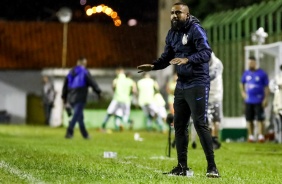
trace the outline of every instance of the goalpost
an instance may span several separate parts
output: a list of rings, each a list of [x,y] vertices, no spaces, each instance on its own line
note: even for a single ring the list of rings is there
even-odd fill
[[[273,102],[272,104],[274,90],[271,89],[273,89],[272,82],[277,75],[280,74],[280,65],[282,65],[282,42],[276,42],[271,44],[259,45],[245,46],[245,69],[249,68],[248,67],[248,59],[251,55],[256,57],[258,66],[266,71],[269,77],[270,83],[270,89],[272,93],[271,97],[272,97],[268,106],[266,109],[266,116],[270,121],[269,123],[273,125],[275,136],[275,140],[280,143],[282,142],[282,123],[280,119],[281,118],[277,118],[278,114],[274,114],[272,109],[273,105]]]
[[[264,69],[268,73],[269,77],[276,76],[279,72],[279,68],[282,63],[282,42],[276,42],[274,43],[262,45],[259,45],[245,46],[245,69],[247,69],[248,65],[247,61],[248,61],[249,56],[253,55],[254,56],[257,58],[258,66],[259,66]],[[273,68],[269,64],[269,62],[275,63],[274,64]],[[273,69],[275,70],[271,70],[271,69]]]

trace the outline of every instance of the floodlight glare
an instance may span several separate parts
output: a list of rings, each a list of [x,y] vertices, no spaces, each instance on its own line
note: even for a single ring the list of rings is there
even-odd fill
[[[61,23],[67,23],[71,20],[72,16],[72,12],[70,8],[66,7],[62,7],[57,13],[58,14],[56,14],[58,18]]]

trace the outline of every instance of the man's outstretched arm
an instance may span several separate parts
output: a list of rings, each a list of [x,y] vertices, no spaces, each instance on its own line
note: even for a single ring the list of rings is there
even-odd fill
[[[153,64],[145,64],[137,66],[138,71],[139,69],[138,73],[147,72],[152,70],[154,66]]]

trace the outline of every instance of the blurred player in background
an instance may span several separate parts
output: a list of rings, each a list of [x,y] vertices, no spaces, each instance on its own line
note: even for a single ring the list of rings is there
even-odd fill
[[[156,92],[154,96],[153,102],[154,103],[150,104],[150,108],[153,112],[153,116],[159,128],[159,131],[163,133],[164,133],[164,122],[166,122],[167,113],[166,108],[166,103],[161,93],[160,92]]]
[[[169,114],[170,112],[173,116],[174,114],[174,109],[173,105],[174,101],[174,93],[177,81],[177,75],[178,74],[174,73],[170,80],[168,82],[166,86],[166,91],[168,95],[167,102],[168,100]]]
[[[280,73],[275,76],[274,83],[274,90],[273,107],[273,111],[275,115],[276,120],[274,124],[275,134],[275,138],[277,142],[281,143],[282,141],[282,65],[280,65]]]
[[[113,115],[115,116],[115,129],[120,132],[123,128],[122,122],[127,122],[129,121],[130,111],[131,102],[132,98],[132,94],[136,93],[136,85],[134,81],[129,77],[126,76],[123,68],[118,68],[116,71],[117,76],[113,81],[112,85],[114,92],[113,98],[110,104],[107,109],[107,114],[102,124],[102,130],[105,130],[107,122],[108,122],[109,118]]]
[[[252,56],[249,59],[249,69],[244,72],[242,76],[241,81],[240,88],[242,97],[245,101],[245,114],[248,127],[248,141],[253,143],[256,139],[254,123],[254,120],[256,120],[258,124],[258,142],[265,142],[264,133],[264,124],[265,116],[264,109],[267,105],[268,101],[269,90],[268,85],[269,81],[266,72],[259,68],[257,68],[256,58]]]
[[[87,59],[83,57],[82,57],[78,59],[77,64],[67,75],[65,79],[62,91],[62,97],[64,104],[70,104],[71,108],[73,109],[73,113],[71,121],[69,123],[65,137],[66,138],[73,138],[74,128],[77,121],[79,124],[80,131],[82,135],[85,139],[89,139],[89,135],[86,129],[84,122],[84,118],[83,111],[87,98],[88,91],[88,87],[92,88],[94,92],[96,92],[100,100],[101,90],[100,88],[96,82],[92,77],[89,72],[86,68],[87,64]]]
[[[53,108],[56,95],[56,92],[53,83],[48,76],[43,76],[42,79],[43,86],[42,87],[42,101],[44,110],[45,120],[45,125],[50,125],[50,120],[52,109]]]
[[[211,132],[212,136],[213,144],[214,149],[219,149],[221,145],[221,144],[218,139],[219,139],[219,128],[222,117],[222,110],[223,90],[223,82],[222,80],[223,66],[222,62],[217,58],[213,52],[212,51],[211,58],[211,59],[209,63],[210,64],[209,68],[210,82],[209,101],[208,106],[208,118],[209,124],[211,128]]]
[[[169,111],[170,114],[174,116],[174,106],[173,108],[174,100],[174,93],[177,81],[177,73],[174,73],[172,77],[169,80],[166,86],[166,91],[168,95],[167,98],[168,105]],[[174,148],[176,145],[176,143],[175,138],[170,145]],[[173,127],[173,121],[170,126],[171,126],[172,129]]]
[[[135,98],[136,100],[137,96],[137,85],[135,81],[134,81],[132,77],[132,73],[130,72],[126,72],[126,76],[128,80],[129,83],[132,83],[132,90],[130,94],[130,99],[127,106],[127,112],[129,112],[125,114],[128,116],[123,118],[124,122],[129,124],[129,129],[133,129],[134,122],[131,118],[130,120],[131,105],[133,102]]]
[[[151,109],[151,105],[153,102],[155,93],[159,91],[159,87],[157,82],[153,79],[151,77],[149,74],[150,73],[144,73],[142,78],[141,79],[137,81],[138,97],[138,104],[141,108],[145,116],[145,121],[146,127],[148,131],[151,131],[152,127],[152,122],[154,118],[154,112],[152,108]]]

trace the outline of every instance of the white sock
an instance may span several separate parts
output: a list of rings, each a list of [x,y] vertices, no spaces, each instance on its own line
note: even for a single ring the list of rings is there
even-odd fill
[[[249,135],[249,140],[254,140],[254,136],[253,135]]]
[[[260,134],[259,134],[258,138],[259,140],[263,140],[264,139],[264,135]]]

